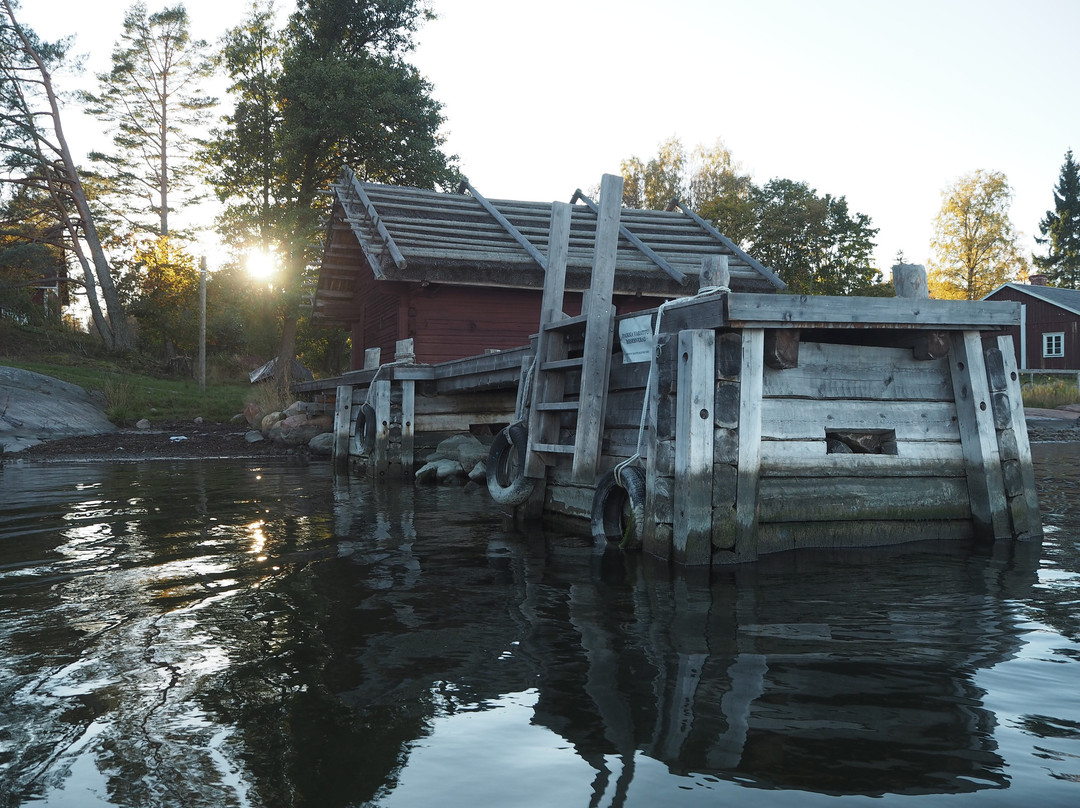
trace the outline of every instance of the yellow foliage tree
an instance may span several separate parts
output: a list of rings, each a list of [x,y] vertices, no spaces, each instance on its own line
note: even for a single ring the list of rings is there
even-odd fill
[[[943,203],[935,222],[928,276],[930,295],[936,298],[978,300],[1010,280],[1027,277],[1028,261],[1017,245],[1018,237],[1009,215],[1013,191],[1002,172],[979,170],[961,177],[942,193]]]

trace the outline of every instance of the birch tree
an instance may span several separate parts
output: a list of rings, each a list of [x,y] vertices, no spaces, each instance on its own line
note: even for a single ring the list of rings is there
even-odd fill
[[[1012,199],[1012,191],[1006,176],[1002,172],[977,170],[961,177],[944,191],[942,207],[936,219],[931,246],[928,279],[931,296],[936,298],[978,300],[1010,280],[1028,275],[1028,263],[1017,244],[1018,236],[1009,215]]]

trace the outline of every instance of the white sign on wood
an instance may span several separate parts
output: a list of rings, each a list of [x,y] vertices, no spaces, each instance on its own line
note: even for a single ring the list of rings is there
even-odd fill
[[[619,321],[619,337],[623,355],[623,364],[650,361],[653,347],[652,315],[643,315],[637,317],[627,318]]]

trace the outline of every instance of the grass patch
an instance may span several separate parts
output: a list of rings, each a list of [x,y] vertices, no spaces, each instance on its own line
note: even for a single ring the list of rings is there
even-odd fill
[[[1080,394],[1074,376],[1069,382],[1060,377],[1042,376],[1036,375],[1033,382],[1024,382],[1021,387],[1024,406],[1036,408],[1053,409],[1068,404],[1080,403]]]
[[[142,418],[154,421],[177,421],[190,420],[200,416],[209,421],[224,422],[241,412],[252,396],[251,385],[245,380],[208,384],[202,392],[194,380],[164,379],[129,371],[106,361],[89,359],[78,365],[0,360],[0,364],[39,373],[78,385],[101,398],[106,414],[117,425],[129,425]]]

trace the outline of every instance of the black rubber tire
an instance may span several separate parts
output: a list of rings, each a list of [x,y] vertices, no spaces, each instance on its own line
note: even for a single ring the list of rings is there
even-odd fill
[[[621,481],[616,479],[614,469],[602,476],[595,490],[591,514],[591,532],[597,547],[608,547],[613,542],[626,549],[636,549],[641,546],[645,520],[645,499],[646,487],[644,470],[639,467],[631,466],[621,470]]]
[[[358,418],[356,431],[362,451],[366,455],[372,454],[375,448],[377,429],[377,419],[374,409],[370,404],[365,402],[362,406]]]
[[[524,424],[514,423],[500,431],[491,445],[486,464],[486,471],[488,490],[493,500],[500,505],[515,506],[524,503],[532,493],[534,488],[534,480],[524,476],[528,439],[527,429]]]

